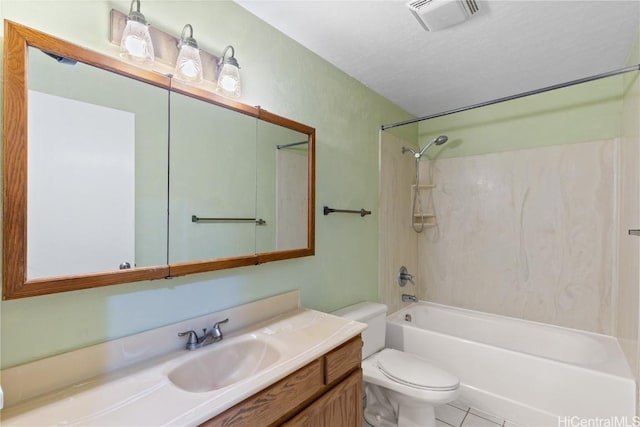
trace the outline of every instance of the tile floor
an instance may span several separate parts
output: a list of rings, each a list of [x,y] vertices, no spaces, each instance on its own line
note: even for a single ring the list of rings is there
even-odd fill
[[[446,405],[440,406],[435,408],[436,420],[437,427],[520,427],[510,422],[495,416],[470,407],[456,401]],[[371,427],[368,423],[363,422],[363,427]]]
[[[456,401],[452,403],[440,406],[435,408],[436,420],[437,427],[519,427],[516,425],[498,417],[467,406]]]

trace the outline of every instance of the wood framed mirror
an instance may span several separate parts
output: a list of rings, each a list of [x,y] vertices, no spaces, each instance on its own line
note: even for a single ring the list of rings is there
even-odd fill
[[[3,300],[190,274],[314,255],[315,160],[315,129],[261,109],[236,102],[171,78],[83,48],[13,22],[5,21],[3,186]],[[261,219],[253,224],[216,221],[235,217]],[[180,129],[186,118],[194,118],[191,134]],[[240,194],[255,203],[236,204]]]

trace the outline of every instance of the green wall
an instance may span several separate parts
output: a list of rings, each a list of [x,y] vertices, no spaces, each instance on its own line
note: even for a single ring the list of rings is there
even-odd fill
[[[439,147],[434,146],[427,151],[430,158],[456,157],[573,143],[609,139],[620,135],[620,124],[623,90],[622,75],[607,78],[476,109],[424,121],[420,123],[419,137],[421,147],[440,134],[449,135],[449,142]]]
[[[240,63],[244,86],[243,102],[261,107],[316,128],[317,138],[316,256],[174,279],[123,285],[1,302],[1,366],[5,368],[58,353],[172,323],[297,288],[301,290],[303,304],[314,309],[331,310],[357,301],[377,299],[378,273],[377,263],[378,243],[377,207],[378,131],[380,125],[410,118],[408,114],[233,3],[224,1],[143,1],[141,10],[152,24],[177,36],[185,23],[191,23],[200,47],[218,55],[227,44],[233,44]],[[116,54],[117,49],[107,43],[110,7],[128,12],[130,2],[88,1],[0,1],[0,16],[49,33],[100,52]],[[372,209],[374,214],[365,218],[354,215],[321,215],[324,204],[339,208]]]

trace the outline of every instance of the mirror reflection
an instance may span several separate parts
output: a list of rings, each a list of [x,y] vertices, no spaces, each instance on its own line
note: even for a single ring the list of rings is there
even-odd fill
[[[166,264],[167,204],[166,176],[168,167],[167,149],[168,137],[167,127],[157,120],[167,116],[167,90],[78,62],[52,57],[37,49],[28,47],[28,108],[27,279],[91,273]]]
[[[201,100],[172,92],[170,112],[170,159],[169,263],[173,263],[254,254],[256,245],[256,228],[273,228],[273,222],[257,225],[256,200],[256,118],[229,110]]]
[[[8,299],[191,274],[314,255],[314,217],[315,129],[256,107],[229,100],[154,71],[140,69],[113,58],[90,51],[38,31],[7,21],[5,27],[4,123],[3,214],[3,298]]]
[[[258,216],[265,219],[270,226],[256,228],[256,252],[261,253],[307,247],[308,189],[308,159],[309,151],[308,136],[303,133],[264,121],[259,121],[257,129],[258,140],[257,151],[257,208]]]

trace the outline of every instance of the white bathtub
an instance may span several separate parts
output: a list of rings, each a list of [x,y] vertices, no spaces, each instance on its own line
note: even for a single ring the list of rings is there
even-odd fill
[[[461,384],[460,399],[471,406],[496,414],[522,426],[567,426],[579,419],[626,419],[630,425],[635,414],[635,381],[617,341],[612,337],[512,318],[420,301],[387,317],[387,346],[424,356],[459,377]]]

